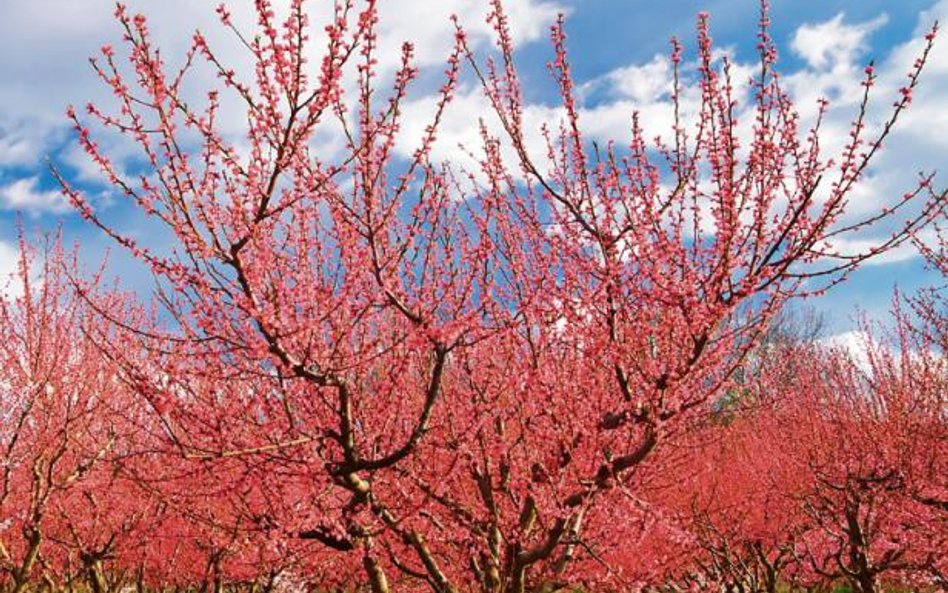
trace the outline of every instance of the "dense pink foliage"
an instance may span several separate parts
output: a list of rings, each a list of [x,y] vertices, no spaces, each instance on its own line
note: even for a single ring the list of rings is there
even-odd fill
[[[816,123],[806,126],[780,81],[765,2],[758,31],[759,66],[745,106],[727,59],[716,59],[706,15],[699,15],[693,73],[681,43],[673,42],[675,123],[667,142],[647,139],[634,113],[626,143],[597,146],[585,137],[561,19],[551,30],[561,121],[543,130],[544,154],[531,153],[510,30],[500,0],[493,1],[488,19],[498,43],[488,58],[475,54],[458,22],[433,117],[410,160],[396,156],[405,102],[417,73],[408,43],[391,81],[378,73],[377,2],[338,1],[316,64],[305,2],[293,0],[281,22],[268,0],[255,1],[259,27],[251,34],[237,30],[224,6],[217,12],[253,59],[252,72],[234,72],[197,33],[179,69],[170,68],[153,42],[144,16],[115,11],[125,33],[123,51],[105,46],[93,67],[114,94],[114,104],[68,111],[80,143],[116,192],[166,233],[171,244],[160,248],[139,242],[56,172],[74,208],[149,268],[157,281],[153,309],[81,275],[58,245],[41,260],[42,282],[33,284],[27,249],[18,275],[25,296],[2,300],[2,340],[0,582],[16,589],[82,576],[96,593],[123,587],[268,590],[288,586],[520,593],[564,588],[770,591],[848,580],[863,593],[889,582],[943,586],[946,506],[945,326],[938,294],[918,297],[919,322],[899,313],[895,337],[870,344],[868,364],[805,342],[772,344],[766,334],[783,306],[841,283],[861,262],[914,239],[946,209],[931,176],[874,210],[853,215],[847,201],[910,100],[934,40],[934,30],[882,126],[868,120],[867,102],[876,77],[866,69],[863,100],[840,155],[821,149],[822,101]],[[475,172],[432,161],[444,112],[466,80],[478,84],[500,126],[483,123]],[[864,252],[841,253],[832,246],[868,229],[898,230]],[[186,91],[192,68],[216,72],[218,83],[197,102]],[[139,163],[119,163],[96,139],[117,137],[139,149]],[[222,105],[240,104],[247,127],[235,138],[220,122]],[[699,90],[701,108],[689,119],[679,110],[685,86]],[[944,241],[925,253],[944,271]],[[334,134],[344,148],[330,155],[320,142]],[[743,146],[738,112],[751,119]]]
[[[878,591],[885,584],[945,585],[946,469],[946,436],[945,409],[948,396],[944,357],[915,340],[904,318],[899,319],[898,331],[882,339],[867,340],[867,361],[858,361],[846,353],[805,344],[794,344],[769,361],[743,396],[744,409],[723,424],[714,422],[699,433],[712,444],[684,470],[683,487],[675,493],[657,492],[656,502],[672,506],[682,525],[692,533],[695,560],[689,559],[674,577],[680,581],[739,583],[748,590],[775,591],[780,582],[808,586],[847,580],[856,592]]]

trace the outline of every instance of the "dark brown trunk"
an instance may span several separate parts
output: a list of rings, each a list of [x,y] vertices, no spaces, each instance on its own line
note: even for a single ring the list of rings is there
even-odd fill
[[[390,589],[384,571],[377,561],[367,553],[363,558],[363,565],[370,583],[372,593],[390,593]]]

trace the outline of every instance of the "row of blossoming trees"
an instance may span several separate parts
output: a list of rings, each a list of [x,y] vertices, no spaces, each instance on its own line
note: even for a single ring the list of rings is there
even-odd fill
[[[145,19],[118,9],[126,52],[106,47],[92,65],[115,95],[115,109],[89,105],[85,116],[70,110],[79,141],[118,194],[158,226],[171,242],[158,248],[139,242],[56,172],[76,210],[151,269],[157,284],[150,301],[81,272],[74,255],[54,241],[22,246],[19,270],[0,307],[0,585],[12,591],[265,591],[287,587],[501,593],[563,589],[775,591],[785,587],[814,590],[844,581],[863,593],[894,583],[928,589],[947,586],[948,433],[944,303],[936,290],[909,301],[890,337],[869,341],[868,363],[804,340],[772,339],[774,322],[783,305],[833,287],[866,260],[911,241],[945,215],[945,197],[929,178],[858,217],[847,211],[848,197],[911,99],[934,38],[933,30],[885,121],[867,122],[874,71],[866,69],[864,100],[839,155],[820,149],[824,102],[812,127],[804,127],[777,73],[765,6],[758,36],[760,68],[745,93],[713,51],[706,17],[700,17],[694,61],[673,44],[675,121],[665,141],[647,139],[634,115],[627,143],[597,147],[584,137],[561,21],[551,29],[561,107],[539,153],[530,145],[508,23],[499,1],[490,6],[497,47],[491,60],[475,54],[459,24],[433,118],[409,160],[397,157],[403,103],[416,72],[408,44],[388,92],[377,70],[377,2],[340,1],[318,54],[303,1],[293,0],[283,21],[261,0],[257,2],[258,31],[249,36],[218,11],[254,61],[248,74],[232,71],[199,34],[178,70],[170,69],[152,43]],[[492,108],[472,170],[432,160],[441,119],[462,84],[476,84]],[[187,94],[188,74],[198,63],[211,68],[219,82],[200,101]],[[114,134],[140,149],[139,161],[118,163],[94,139]],[[884,239],[861,253],[833,247],[872,229]],[[238,103],[247,127],[235,138],[218,122]],[[944,235],[940,246],[916,241],[935,267],[945,272]],[[699,98],[694,114],[678,108],[689,91]],[[344,147],[330,155],[322,148],[328,133]]]

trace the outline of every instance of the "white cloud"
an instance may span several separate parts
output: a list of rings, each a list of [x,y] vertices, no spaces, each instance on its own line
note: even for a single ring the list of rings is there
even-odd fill
[[[15,273],[18,263],[19,257],[17,249],[6,241],[0,241],[0,277],[7,278],[10,274]]]
[[[16,281],[16,277],[19,264],[19,252],[17,248],[9,243],[4,241],[0,241],[0,298],[16,298],[22,294],[22,287],[20,283]]]
[[[889,324],[884,323],[870,324],[863,322],[859,329],[839,333],[815,341],[819,345],[843,353],[861,370],[870,375],[878,369],[885,373],[890,364],[901,365],[906,364],[899,359],[904,355],[912,362],[932,364],[938,366],[944,366],[947,362],[936,349],[921,349],[911,342],[901,343],[897,327],[891,324],[896,320],[889,316]]]
[[[851,330],[816,340],[818,344],[824,347],[839,351],[849,356],[858,367],[864,371],[869,371],[871,368],[869,353],[873,343],[872,338],[868,333],[862,330]]]
[[[69,204],[59,190],[43,190],[38,188],[39,179],[38,175],[24,178],[18,179],[0,187],[0,208],[27,212],[33,214],[41,212],[63,212],[69,209]]]
[[[829,247],[820,247],[828,252],[845,256],[855,256],[868,253],[887,241],[889,237],[859,237],[855,238],[834,239]],[[867,260],[863,265],[884,265],[907,261],[919,257],[918,249],[909,240],[894,248],[888,250]]]
[[[844,23],[845,14],[840,13],[831,20],[815,24],[806,24],[798,28],[791,41],[791,48],[813,68],[819,70],[831,69],[835,66],[851,64],[860,54],[868,48],[868,38],[871,33],[885,24],[889,20],[884,14],[870,21],[853,25]]]
[[[6,131],[0,127],[0,167],[4,167],[20,165],[28,165],[37,160],[37,140],[40,140],[34,134],[30,134],[24,130]]]
[[[442,63],[448,55],[453,42],[454,28],[451,22],[451,16],[456,15],[474,45],[482,45],[493,40],[493,30],[485,21],[488,4],[482,0],[440,0],[436,2],[405,1],[380,3],[380,29],[382,44],[399,45],[405,39],[414,44],[417,59],[421,65]],[[518,46],[545,36],[557,13],[566,10],[563,6],[547,0],[523,0],[504,3],[514,43]],[[379,52],[383,66],[386,60],[386,52]],[[391,57],[397,57],[397,52],[391,52]]]
[[[478,163],[483,156],[483,147],[480,132],[480,126],[482,122],[490,134],[501,139],[501,155],[507,167],[514,171],[519,170],[518,159],[503,131],[500,122],[480,88],[463,88],[445,110],[432,151],[432,158],[435,162],[450,160],[454,166],[459,167],[479,180],[483,180]],[[425,133],[425,128],[432,120],[437,103],[437,96],[427,96],[405,102],[402,107],[402,121],[401,132],[396,142],[396,151],[405,158],[410,158],[418,146]],[[529,104],[524,106],[523,116],[525,141],[530,157],[542,171],[548,164],[546,143],[542,135],[543,126],[556,127],[563,116],[562,108],[538,104]]]
[[[667,100],[667,96],[671,91],[671,63],[668,57],[660,54],[653,57],[649,62],[639,65],[630,65],[612,70],[604,76],[584,84],[581,89],[585,95],[601,88],[605,87],[611,95],[628,99],[637,103],[645,103],[661,100]]]
[[[0,55],[7,59],[0,59],[0,151],[0,166],[36,164],[43,156],[51,137],[65,129],[66,123],[63,114],[66,103],[81,101],[80,93],[88,89],[92,77],[85,60],[110,33],[112,5],[108,0],[89,0],[79,3],[66,0],[53,0],[45,2],[4,2],[0,22]]]

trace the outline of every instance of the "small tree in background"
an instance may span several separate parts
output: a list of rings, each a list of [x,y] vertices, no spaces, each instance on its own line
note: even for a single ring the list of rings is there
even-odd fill
[[[95,590],[103,576],[95,560],[81,555],[92,550],[76,539],[67,540],[84,529],[77,525],[100,516],[95,501],[110,494],[102,485],[113,471],[118,440],[126,436],[129,426],[123,412],[134,407],[135,398],[123,382],[120,371],[99,350],[90,334],[115,335],[110,323],[73,290],[69,275],[76,271],[75,254],[66,252],[58,241],[50,242],[41,252],[31,248],[21,239],[18,265],[0,300],[0,516],[0,583],[18,593],[43,580],[54,584],[74,560],[81,565],[75,569]],[[101,302],[121,303],[123,296],[101,291]],[[110,513],[117,515],[121,512],[112,507]]]

